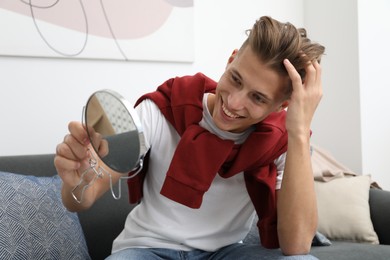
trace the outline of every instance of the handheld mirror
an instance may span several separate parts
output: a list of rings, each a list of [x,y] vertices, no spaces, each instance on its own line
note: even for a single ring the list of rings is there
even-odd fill
[[[82,173],[80,183],[73,189],[72,194],[76,201],[81,203],[83,196],[85,190],[92,185],[95,180],[105,174],[109,176],[112,194],[115,199],[119,199],[121,195],[120,184],[119,185],[119,193],[117,197],[114,193],[111,174],[107,171],[105,167],[121,174],[119,182],[123,179],[128,179],[137,175],[141,170],[143,166],[143,160],[147,150],[141,124],[138,115],[129,102],[116,92],[111,90],[101,90],[92,94],[88,100],[83,112],[83,122],[96,155],[100,158],[104,165],[99,165],[92,152],[89,161],[90,167]],[[98,155],[99,147],[94,146],[98,144],[93,144],[92,139],[94,132],[100,134],[107,147],[108,152],[103,156]]]

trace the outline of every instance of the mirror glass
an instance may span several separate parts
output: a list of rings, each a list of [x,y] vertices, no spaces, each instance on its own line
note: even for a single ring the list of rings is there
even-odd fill
[[[86,105],[84,112],[84,123],[88,126],[87,131],[89,136],[88,128],[90,127],[102,135],[102,138],[106,140],[108,144],[108,154],[101,158],[105,165],[115,171],[127,176],[129,172],[139,168],[146,151],[143,132],[141,124],[138,115],[129,102],[117,93],[111,90],[100,90],[91,95]],[[97,153],[97,147],[93,147]]]

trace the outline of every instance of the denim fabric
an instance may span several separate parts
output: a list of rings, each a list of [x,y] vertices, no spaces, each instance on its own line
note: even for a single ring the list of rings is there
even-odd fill
[[[131,248],[119,251],[105,259],[108,260],[128,260],[132,259],[137,260],[231,260],[244,259],[248,260],[252,259],[287,260],[313,260],[318,258],[308,255],[285,256],[279,249],[269,250],[257,245],[249,245],[240,243],[236,243],[222,248],[215,252],[209,252],[200,250],[184,251],[160,248]]]

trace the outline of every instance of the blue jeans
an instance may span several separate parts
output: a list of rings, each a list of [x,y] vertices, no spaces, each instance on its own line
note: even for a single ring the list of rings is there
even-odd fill
[[[281,251],[277,249],[270,250],[258,245],[253,245],[237,243],[222,248],[214,252],[209,252],[200,250],[184,251],[160,248],[131,248],[122,250],[106,258],[106,260],[127,260],[131,259],[138,260],[226,260],[257,259],[264,259],[275,260],[279,259],[294,260],[313,260],[318,258],[310,255],[305,255],[287,256],[283,255]]]

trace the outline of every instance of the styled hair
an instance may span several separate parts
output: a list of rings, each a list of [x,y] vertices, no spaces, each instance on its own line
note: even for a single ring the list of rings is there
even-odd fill
[[[285,23],[280,22],[268,16],[264,16],[257,20],[251,29],[247,30],[248,37],[244,42],[240,49],[240,50],[249,45],[254,53],[258,55],[259,59],[267,66],[278,73],[283,76],[289,76],[283,64],[283,59],[288,59],[298,72],[304,81],[305,75],[305,68],[307,63],[314,60],[321,61],[321,57],[324,53],[325,47],[317,43],[313,43],[307,36],[305,28],[297,28],[289,22]],[[290,96],[292,89],[291,82],[286,90],[286,94]]]

